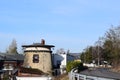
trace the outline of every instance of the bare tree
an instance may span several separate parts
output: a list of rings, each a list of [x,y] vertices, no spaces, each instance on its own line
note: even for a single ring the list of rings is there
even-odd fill
[[[105,35],[104,48],[107,53],[105,54],[109,56],[107,57],[110,57],[111,62],[115,65],[117,66],[119,64],[120,60],[120,26],[116,27],[113,27],[107,31]]]
[[[57,50],[56,53],[61,54],[65,54],[65,50],[62,48],[61,48]]]

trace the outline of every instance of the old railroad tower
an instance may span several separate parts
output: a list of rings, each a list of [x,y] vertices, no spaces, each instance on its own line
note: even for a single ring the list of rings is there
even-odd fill
[[[31,68],[35,68],[40,70],[46,73],[50,74],[52,70],[52,56],[51,52],[52,54],[51,48],[55,46],[51,45],[46,45],[45,43],[45,39],[44,41],[42,38],[41,43],[34,43],[31,45],[24,45],[22,46],[24,51],[25,57],[23,66],[26,67]]]

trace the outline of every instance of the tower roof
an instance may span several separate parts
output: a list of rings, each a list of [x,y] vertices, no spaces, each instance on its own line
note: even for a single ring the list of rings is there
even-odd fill
[[[42,38],[41,43],[34,43],[30,45],[22,45],[22,47],[46,47],[50,48],[51,47],[56,47],[53,45],[47,45],[45,44],[45,40],[43,39]]]
[[[53,45],[43,45],[40,43],[34,43],[30,45],[22,45],[22,47],[56,47]]]

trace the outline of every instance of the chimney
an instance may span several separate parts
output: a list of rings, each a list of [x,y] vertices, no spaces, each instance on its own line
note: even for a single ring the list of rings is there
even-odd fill
[[[41,45],[45,45],[45,40],[43,38],[41,41]]]

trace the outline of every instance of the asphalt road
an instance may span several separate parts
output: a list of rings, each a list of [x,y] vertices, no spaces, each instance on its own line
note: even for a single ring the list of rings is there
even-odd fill
[[[92,68],[85,70],[79,73],[82,74],[89,76],[101,77],[105,78],[116,79],[120,79],[120,73],[113,72],[111,71],[107,68]]]

